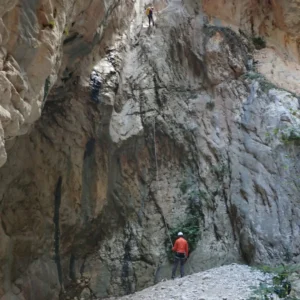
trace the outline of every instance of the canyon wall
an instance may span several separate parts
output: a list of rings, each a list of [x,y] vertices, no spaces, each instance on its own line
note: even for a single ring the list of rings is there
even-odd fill
[[[36,0],[25,6],[23,1],[10,1],[0,6],[1,28],[1,120],[0,219],[0,299],[67,299],[77,297],[92,299],[134,292],[170,276],[170,264],[166,255],[170,245],[167,228],[171,230],[183,223],[183,231],[188,230],[188,221],[193,220],[200,231],[187,266],[187,272],[194,272],[232,262],[242,262],[250,264],[271,264],[299,262],[299,122],[298,75],[299,69],[298,1],[283,2],[267,1],[154,1],[156,27],[148,27],[144,12],[147,1],[48,1]],[[92,102],[89,79],[92,68],[100,73],[102,80],[99,104]],[[265,45],[256,51],[258,41]]]

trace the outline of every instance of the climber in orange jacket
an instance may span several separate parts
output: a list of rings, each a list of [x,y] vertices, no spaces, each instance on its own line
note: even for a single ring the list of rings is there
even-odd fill
[[[173,252],[175,252],[175,257],[174,264],[172,272],[172,279],[176,278],[175,277],[176,272],[179,261],[180,263],[180,273],[182,278],[184,275],[184,264],[188,256],[188,242],[184,239],[183,234],[184,233],[180,232],[178,233],[178,237],[172,249]]]

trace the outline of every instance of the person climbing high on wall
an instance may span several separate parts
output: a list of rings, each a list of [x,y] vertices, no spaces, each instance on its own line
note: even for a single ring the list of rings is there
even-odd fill
[[[93,71],[91,75],[90,81],[91,93],[92,100],[97,103],[101,102],[100,101],[99,97],[99,93],[101,86],[101,79],[99,73],[95,71]]]
[[[180,273],[182,278],[184,275],[184,264],[186,260],[188,257],[188,243],[185,239],[182,232],[178,232],[178,237],[172,249],[173,252],[175,252],[175,258],[172,273],[172,279],[176,278],[175,277],[176,272],[179,261],[180,263]]]
[[[153,7],[148,7],[146,10],[146,15],[148,16],[149,22],[149,28],[151,24],[151,20],[154,27],[154,22],[153,15],[154,7],[152,6]]]

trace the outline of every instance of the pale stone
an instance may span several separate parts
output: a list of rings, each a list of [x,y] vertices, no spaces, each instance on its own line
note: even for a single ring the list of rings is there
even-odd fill
[[[253,296],[256,289],[259,289],[260,283],[271,286],[272,282],[272,274],[265,274],[257,270],[252,269],[247,266],[237,265],[229,265],[208,270],[204,273],[198,273],[191,276],[175,280],[160,283],[156,285],[156,289],[148,288],[140,292],[120,298],[111,298],[109,299],[130,300],[138,300],[142,299],[146,300],[157,299],[164,299],[169,300],[173,299],[192,300],[204,300],[248,299]],[[273,299],[279,299],[275,294]],[[243,278],[245,282],[241,283],[241,278]],[[205,288],[205,292],[201,291]]]

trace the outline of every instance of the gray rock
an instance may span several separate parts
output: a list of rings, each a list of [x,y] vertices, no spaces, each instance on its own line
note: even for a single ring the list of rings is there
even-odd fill
[[[299,37],[298,14],[294,1],[282,1],[276,7],[272,4],[253,7],[250,0],[236,1],[237,9],[232,10],[233,1],[206,1],[201,5],[191,0],[155,1],[158,27],[150,28],[143,26],[145,1],[105,0],[52,1],[31,0],[24,7],[19,0],[5,1],[0,4],[0,196],[0,297],[57,299],[64,286],[68,295],[75,295],[80,287],[85,291],[87,287],[99,298],[133,293],[170,277],[172,265],[167,256],[172,247],[167,230],[179,227],[188,237],[190,217],[199,229],[199,235],[185,268],[186,275],[234,262],[275,265],[280,263],[299,262],[300,237],[299,232],[299,126],[298,99],[288,92],[276,88],[255,70],[246,74],[246,65],[253,55],[245,30],[253,35],[250,19],[267,31],[268,42],[275,47],[282,42],[277,36],[286,36],[291,43]],[[101,105],[91,102],[89,75],[94,68],[101,76]],[[222,283],[224,278],[212,272],[209,287],[200,286],[201,298],[215,285],[214,276]],[[231,21],[242,26],[240,34],[224,25]],[[268,58],[271,49],[267,48],[254,55]],[[235,294],[222,295],[223,289],[215,295],[230,298]],[[175,287],[167,285],[164,291],[176,291]],[[249,19],[238,15],[245,9]],[[242,272],[239,278],[232,275],[237,282],[242,282]],[[273,68],[276,61],[262,69]]]
[[[248,299],[252,296],[254,296],[255,287],[259,288],[261,282],[268,284],[272,283],[272,276],[246,266],[234,264],[217,268],[211,269],[202,273],[198,273],[181,279],[164,282],[159,283],[155,288],[148,288],[140,292],[127,296],[118,298],[118,299],[134,300],[167,299],[165,300],[180,299],[197,300],[202,299],[208,300],[231,299]]]
[[[91,293],[89,289],[90,288],[84,288],[81,293],[80,295],[80,299],[87,300],[91,299]]]

